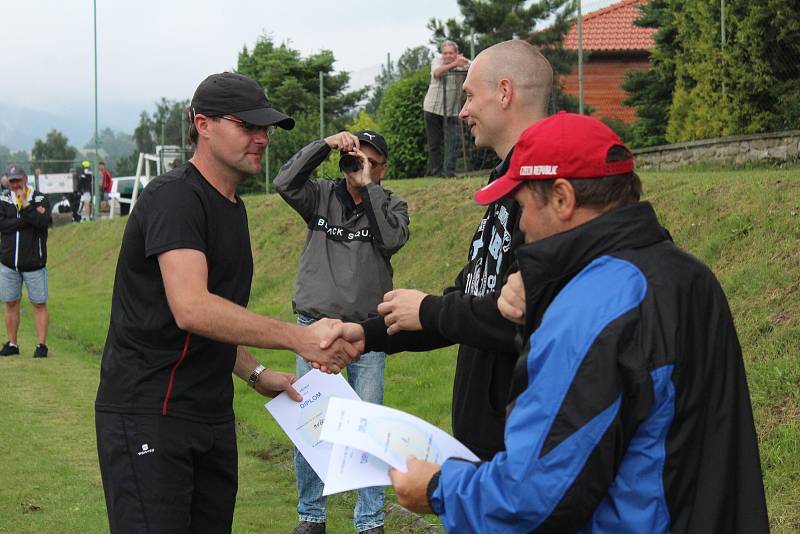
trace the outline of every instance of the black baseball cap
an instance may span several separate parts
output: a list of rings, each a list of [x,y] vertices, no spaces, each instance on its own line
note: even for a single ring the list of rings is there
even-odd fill
[[[254,80],[244,75],[226,72],[208,76],[197,88],[191,102],[191,115],[198,113],[211,117],[230,115],[248,123],[260,126],[276,125],[286,130],[291,130],[295,124],[294,119],[275,109],[267,98],[262,87]]]
[[[20,165],[16,164],[12,164],[7,167],[6,173],[8,180],[15,180],[24,178],[27,176],[25,170]]]
[[[354,133],[360,142],[365,142],[373,147],[388,160],[389,154],[388,145],[384,137],[376,132],[369,130],[364,130]]]

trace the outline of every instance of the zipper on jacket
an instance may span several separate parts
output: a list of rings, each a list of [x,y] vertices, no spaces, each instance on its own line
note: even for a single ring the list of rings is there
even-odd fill
[[[20,236],[20,232],[18,229],[15,233],[15,237],[14,260],[14,270],[18,270],[19,246]],[[15,202],[16,211],[16,215],[17,219],[21,218],[20,211]]]

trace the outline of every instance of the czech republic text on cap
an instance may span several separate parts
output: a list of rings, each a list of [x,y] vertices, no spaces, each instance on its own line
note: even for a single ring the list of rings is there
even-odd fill
[[[599,120],[583,115],[561,112],[533,124],[524,131],[517,142],[506,174],[479,190],[474,197],[479,204],[489,204],[509,195],[525,180],[534,180],[596,178],[628,173],[634,170],[633,158],[623,161],[607,162],[609,150],[617,146],[625,148],[623,143],[613,131]]]

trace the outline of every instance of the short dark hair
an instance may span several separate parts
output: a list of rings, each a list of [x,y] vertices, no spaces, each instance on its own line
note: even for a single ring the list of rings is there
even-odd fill
[[[576,207],[587,206],[606,211],[634,203],[639,202],[642,192],[641,180],[635,172],[596,178],[569,179],[575,191],[576,201]],[[526,183],[542,203],[547,204],[555,180],[531,180]],[[623,146],[615,146],[609,150],[606,160],[609,163],[613,162],[626,161],[633,158],[631,152]]]

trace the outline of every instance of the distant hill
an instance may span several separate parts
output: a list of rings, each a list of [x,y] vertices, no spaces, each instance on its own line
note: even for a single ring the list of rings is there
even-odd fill
[[[30,150],[36,138],[43,139],[49,130],[56,129],[67,135],[71,146],[82,147],[91,140],[94,128],[94,113],[93,104],[89,101],[63,105],[64,111],[57,113],[19,106],[0,101],[0,144],[14,150]],[[154,102],[123,100],[119,101],[102,102],[99,111],[100,129],[109,128],[119,132],[132,133],[138,123],[141,111],[146,110],[150,112],[154,107]]]

